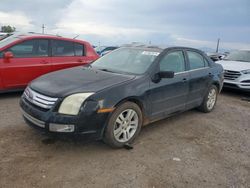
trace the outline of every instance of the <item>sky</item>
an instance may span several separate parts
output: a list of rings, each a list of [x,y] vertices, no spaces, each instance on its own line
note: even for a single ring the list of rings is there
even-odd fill
[[[147,44],[166,46],[186,46],[198,48],[206,48],[215,49],[217,40],[220,37],[220,49],[250,49],[250,0],[150,0],[52,0],[0,0],[0,26],[5,25],[10,25],[16,27],[16,30],[22,32],[42,32],[42,24],[45,24],[45,33],[50,34],[56,34],[72,38],[78,35],[78,38],[88,41],[95,45],[116,45],[127,44],[133,42],[139,42]]]

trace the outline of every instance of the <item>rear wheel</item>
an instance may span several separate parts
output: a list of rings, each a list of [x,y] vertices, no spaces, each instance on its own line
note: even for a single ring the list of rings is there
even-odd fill
[[[118,148],[123,147],[125,144],[132,143],[139,133],[141,129],[142,123],[142,113],[139,107],[135,103],[129,102],[125,102],[116,108],[116,109],[113,113],[110,118],[104,134],[104,142],[111,146],[111,147]]]
[[[212,85],[209,89],[207,93],[204,98],[203,102],[199,108],[199,110],[206,113],[211,112],[214,108],[217,101],[218,92],[218,88],[214,85]]]

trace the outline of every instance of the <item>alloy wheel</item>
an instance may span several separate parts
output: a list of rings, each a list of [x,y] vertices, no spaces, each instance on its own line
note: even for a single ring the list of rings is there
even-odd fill
[[[129,141],[134,135],[138,127],[139,121],[138,114],[132,109],[127,109],[120,113],[116,119],[114,129],[113,131],[115,139],[119,142],[123,143]]]
[[[215,104],[217,96],[216,90],[214,89],[215,88],[211,89],[208,95],[207,106],[208,109],[211,110],[212,110]]]

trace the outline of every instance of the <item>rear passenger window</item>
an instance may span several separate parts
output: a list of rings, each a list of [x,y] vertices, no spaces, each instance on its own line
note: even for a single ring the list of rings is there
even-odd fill
[[[160,71],[172,71],[176,73],[185,71],[185,64],[184,57],[182,51],[177,51],[175,52],[171,52],[166,55],[160,62]]]
[[[52,43],[52,56],[74,56],[74,49],[73,42],[66,41],[60,40],[53,40]]]
[[[83,56],[84,54],[84,46],[82,44],[74,43],[75,56]]]
[[[203,68],[207,66],[207,63],[205,63],[203,56],[202,57],[199,53],[188,51],[187,52],[187,53],[189,61],[190,66],[190,70],[196,69]]]

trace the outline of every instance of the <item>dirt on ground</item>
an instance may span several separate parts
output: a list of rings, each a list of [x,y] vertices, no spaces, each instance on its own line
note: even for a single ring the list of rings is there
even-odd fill
[[[206,114],[193,110],[181,114],[149,125],[143,128],[132,150],[121,149],[117,150],[112,149],[100,141],[91,142],[75,139],[64,139],[48,140],[46,136],[42,135],[25,124],[20,113],[19,103],[20,93],[0,94],[0,188],[25,188],[32,187],[61,188],[98,187],[116,188],[131,187],[135,188],[182,187],[220,187],[245,188],[250,187],[250,103],[241,97],[248,97],[246,93],[225,91],[220,96],[216,107],[213,112]]]

